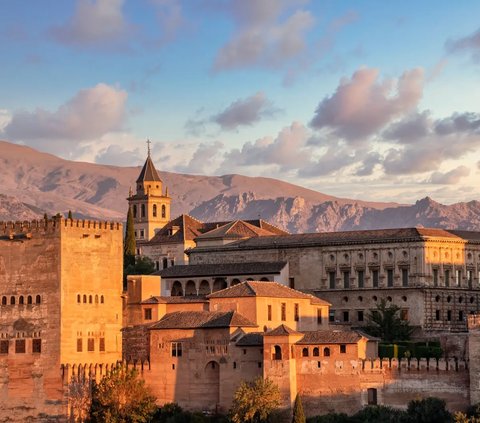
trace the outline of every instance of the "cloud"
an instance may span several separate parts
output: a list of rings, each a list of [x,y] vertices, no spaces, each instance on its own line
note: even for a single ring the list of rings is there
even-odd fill
[[[270,68],[276,68],[290,62],[306,50],[306,43],[305,39],[306,33],[314,26],[314,17],[310,12],[297,8],[302,2],[295,0],[249,0],[235,1],[231,0],[227,7],[227,13],[231,15],[236,25],[236,29],[232,37],[219,51],[214,64],[214,71],[220,71],[255,66]]]
[[[328,175],[336,172],[354,163],[356,159],[352,151],[346,148],[338,148],[338,146],[330,146],[322,156],[315,160],[314,159],[306,162],[298,170],[298,175],[301,177],[308,178]]]
[[[223,111],[212,117],[212,120],[220,126],[224,130],[233,130],[240,126],[249,126],[259,121],[264,117],[271,117],[277,112],[262,92],[259,92],[254,95],[245,99],[239,99],[233,102]]]
[[[175,38],[182,28],[185,28],[187,23],[183,15],[181,2],[177,0],[150,0],[150,3],[154,6],[158,25],[158,30],[160,31],[160,35],[154,42],[157,46],[161,46],[168,42],[170,42]]]
[[[11,139],[23,141],[29,144],[35,141],[43,140],[47,142],[54,141],[78,141],[91,140],[100,137],[108,132],[118,130],[122,127],[125,116],[125,105],[127,98],[127,92],[105,84],[101,83],[93,87],[81,90],[71,99],[53,112],[38,108],[34,112],[20,111],[14,113],[10,121],[4,128],[5,135]]]
[[[6,109],[0,109],[0,134],[3,132],[4,128],[8,125],[12,118],[11,113]]]
[[[107,147],[100,150],[96,155],[94,159],[95,163],[112,165],[125,166],[133,166],[142,163],[145,158],[145,153],[140,151],[139,147],[132,149],[126,149],[124,146],[116,144],[112,144]]]
[[[201,143],[193,153],[187,165],[177,165],[175,168],[176,171],[184,173],[210,173],[216,166],[216,160],[224,145],[219,140],[211,143]]]
[[[395,140],[402,143],[411,143],[416,141],[420,138],[424,137],[428,134],[429,128],[432,125],[429,111],[425,111],[421,113],[415,112],[409,115],[402,120],[394,123],[383,132],[383,137],[389,140]]]
[[[124,0],[77,0],[74,14],[70,18],[65,24],[51,28],[50,33],[57,41],[63,44],[78,47],[105,47],[115,45],[126,38],[128,32],[131,28],[130,24],[124,18],[122,9]]]
[[[479,29],[471,34],[467,36],[454,40],[448,40],[445,45],[447,52],[452,53],[471,53],[473,61],[480,61],[480,29]]]
[[[398,80],[389,80],[379,81],[379,70],[364,68],[356,71],[350,79],[343,79],[332,96],[324,98],[320,103],[310,124],[314,129],[331,129],[335,135],[353,142],[358,142],[374,134],[393,120],[406,114],[416,107],[422,96],[423,88],[423,70],[419,68],[404,72]]]
[[[427,181],[427,183],[436,184],[455,184],[459,183],[462,178],[469,176],[470,171],[467,167],[462,165],[450,171],[444,173],[440,172],[433,172],[430,177]]]

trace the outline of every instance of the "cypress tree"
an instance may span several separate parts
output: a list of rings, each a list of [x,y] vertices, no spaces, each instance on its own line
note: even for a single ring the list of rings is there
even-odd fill
[[[73,218],[71,210],[69,210],[68,213],[68,219],[72,220]]]
[[[124,245],[124,267],[127,267],[129,265],[135,265],[136,242],[135,239],[134,225],[133,214],[131,208],[129,207],[127,218]]]
[[[306,420],[305,416],[301,399],[301,397],[297,394],[296,398],[295,399],[293,413],[292,423],[306,423]]]

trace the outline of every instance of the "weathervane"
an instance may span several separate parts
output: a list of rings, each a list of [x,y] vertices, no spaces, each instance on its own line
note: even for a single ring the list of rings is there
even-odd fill
[[[147,147],[148,157],[150,157],[150,152],[151,154],[150,146],[151,142],[148,138],[146,142],[147,143]]]

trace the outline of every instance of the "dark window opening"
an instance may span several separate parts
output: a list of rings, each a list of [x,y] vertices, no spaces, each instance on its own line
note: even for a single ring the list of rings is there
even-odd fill
[[[393,269],[387,269],[387,286],[389,287],[393,287]]]
[[[41,339],[33,339],[32,342],[32,353],[41,353],[42,346],[42,342]]]
[[[105,352],[105,338],[100,338],[99,341],[99,351],[101,352]]]
[[[284,321],[286,320],[286,303],[281,303],[281,320]]]
[[[161,210],[161,214],[162,218],[166,218],[166,209],[165,205],[162,205]]]
[[[402,286],[404,287],[408,287],[408,269],[402,269]]]
[[[316,346],[313,350],[313,356],[318,357],[320,355],[319,352],[319,348],[317,347]]]
[[[26,341],[23,339],[17,339],[15,342],[15,353],[25,353],[26,351]]]
[[[345,271],[344,270],[343,275],[344,288],[347,289],[349,288],[350,277],[350,273],[349,271]]]
[[[281,347],[277,345],[275,345],[274,348],[273,360],[281,360],[282,358],[282,354]]]
[[[348,311],[344,311],[343,314],[343,321],[345,322],[349,322],[349,313]]]
[[[345,354],[346,352],[346,346],[345,344],[341,344],[340,347],[340,353]]]
[[[171,351],[172,357],[181,357],[182,355],[182,343],[180,342],[172,342],[171,348],[172,347]]]
[[[329,272],[329,288],[331,289],[335,289],[335,272]]]
[[[324,347],[323,354],[325,357],[329,357],[330,355],[330,348],[326,347],[325,349]]]
[[[299,321],[299,304],[296,303],[294,306],[294,319],[295,321]]]
[[[364,314],[363,310],[359,310],[358,312],[357,310],[357,319],[359,322],[363,322],[364,320]]]
[[[144,204],[142,204],[141,207],[141,217],[145,217],[146,213],[146,209]]]
[[[441,320],[440,310],[436,309],[438,310],[435,310],[435,320],[437,321]]]
[[[322,324],[322,312],[321,308],[318,308],[317,311],[317,324]]]
[[[367,391],[367,397],[368,405],[377,405],[377,389],[375,388],[368,388]]]
[[[269,305],[267,307],[267,311],[268,317],[267,315],[268,321],[270,321],[272,320],[272,307],[273,306]]]
[[[447,313],[447,321],[451,321],[452,319],[452,314],[451,310],[448,310]]]
[[[378,287],[379,285],[379,271],[377,270],[373,270],[372,273],[372,286],[374,287]]]
[[[158,205],[154,204],[152,210],[153,217],[157,217],[157,206]]]
[[[24,298],[25,297],[21,296],[19,298],[19,305],[23,305],[24,303]]]
[[[433,282],[434,286],[438,286],[438,269],[433,269]]]
[[[152,320],[152,308],[148,308],[144,309],[144,319],[147,320]]]
[[[329,322],[335,322],[335,312],[334,310],[330,310],[329,313]]]
[[[77,338],[77,352],[82,352],[83,350],[83,343],[81,338]]]
[[[40,295],[36,295],[36,304],[40,304],[41,302],[41,297]]]
[[[93,352],[94,350],[94,338],[88,338],[87,343],[87,351],[89,352]]]
[[[364,272],[363,270],[359,270],[357,274],[358,282],[358,286],[359,288],[363,288],[364,286]]]
[[[302,357],[308,357],[309,355],[309,353],[308,348],[303,348],[302,351]]]
[[[450,284],[450,274],[449,270],[445,270],[444,273],[444,283],[447,288]]]
[[[9,341],[7,340],[0,340],[0,354],[8,354],[9,350]]]

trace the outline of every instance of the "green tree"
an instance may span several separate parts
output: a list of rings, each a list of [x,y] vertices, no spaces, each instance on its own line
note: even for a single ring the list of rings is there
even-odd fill
[[[421,423],[447,423],[451,421],[451,416],[446,407],[445,401],[441,399],[433,397],[428,397],[428,398],[410,401],[408,405],[407,412],[408,416],[412,422]]]
[[[400,308],[394,304],[387,305],[386,301],[383,299],[377,304],[375,309],[371,310],[367,317],[367,326],[363,329],[370,335],[378,337],[387,342],[408,340],[413,332],[413,329],[406,320],[402,320],[399,315]]]
[[[71,220],[73,219],[72,212],[70,209],[68,212],[68,217],[67,218]]]
[[[378,405],[374,406],[369,406],[365,407],[351,417],[351,423],[397,423],[413,423],[409,418],[405,411],[386,406]]]
[[[139,378],[136,370],[119,366],[104,377],[98,385],[94,385],[92,391],[92,402],[90,416],[92,421],[100,423],[140,423],[149,422],[157,409],[155,402],[155,398],[145,384],[143,380]]]
[[[136,246],[135,233],[134,226],[133,213],[131,208],[129,207],[127,218],[125,235],[124,246],[124,266],[133,265],[135,264]]]
[[[235,392],[231,412],[231,419],[233,423],[258,423],[267,421],[268,417],[280,406],[280,392],[278,386],[274,384],[271,380],[258,377],[252,382],[243,382]]]
[[[294,404],[293,413],[292,423],[306,423],[306,419],[305,416],[301,399],[301,398],[297,393]]]

